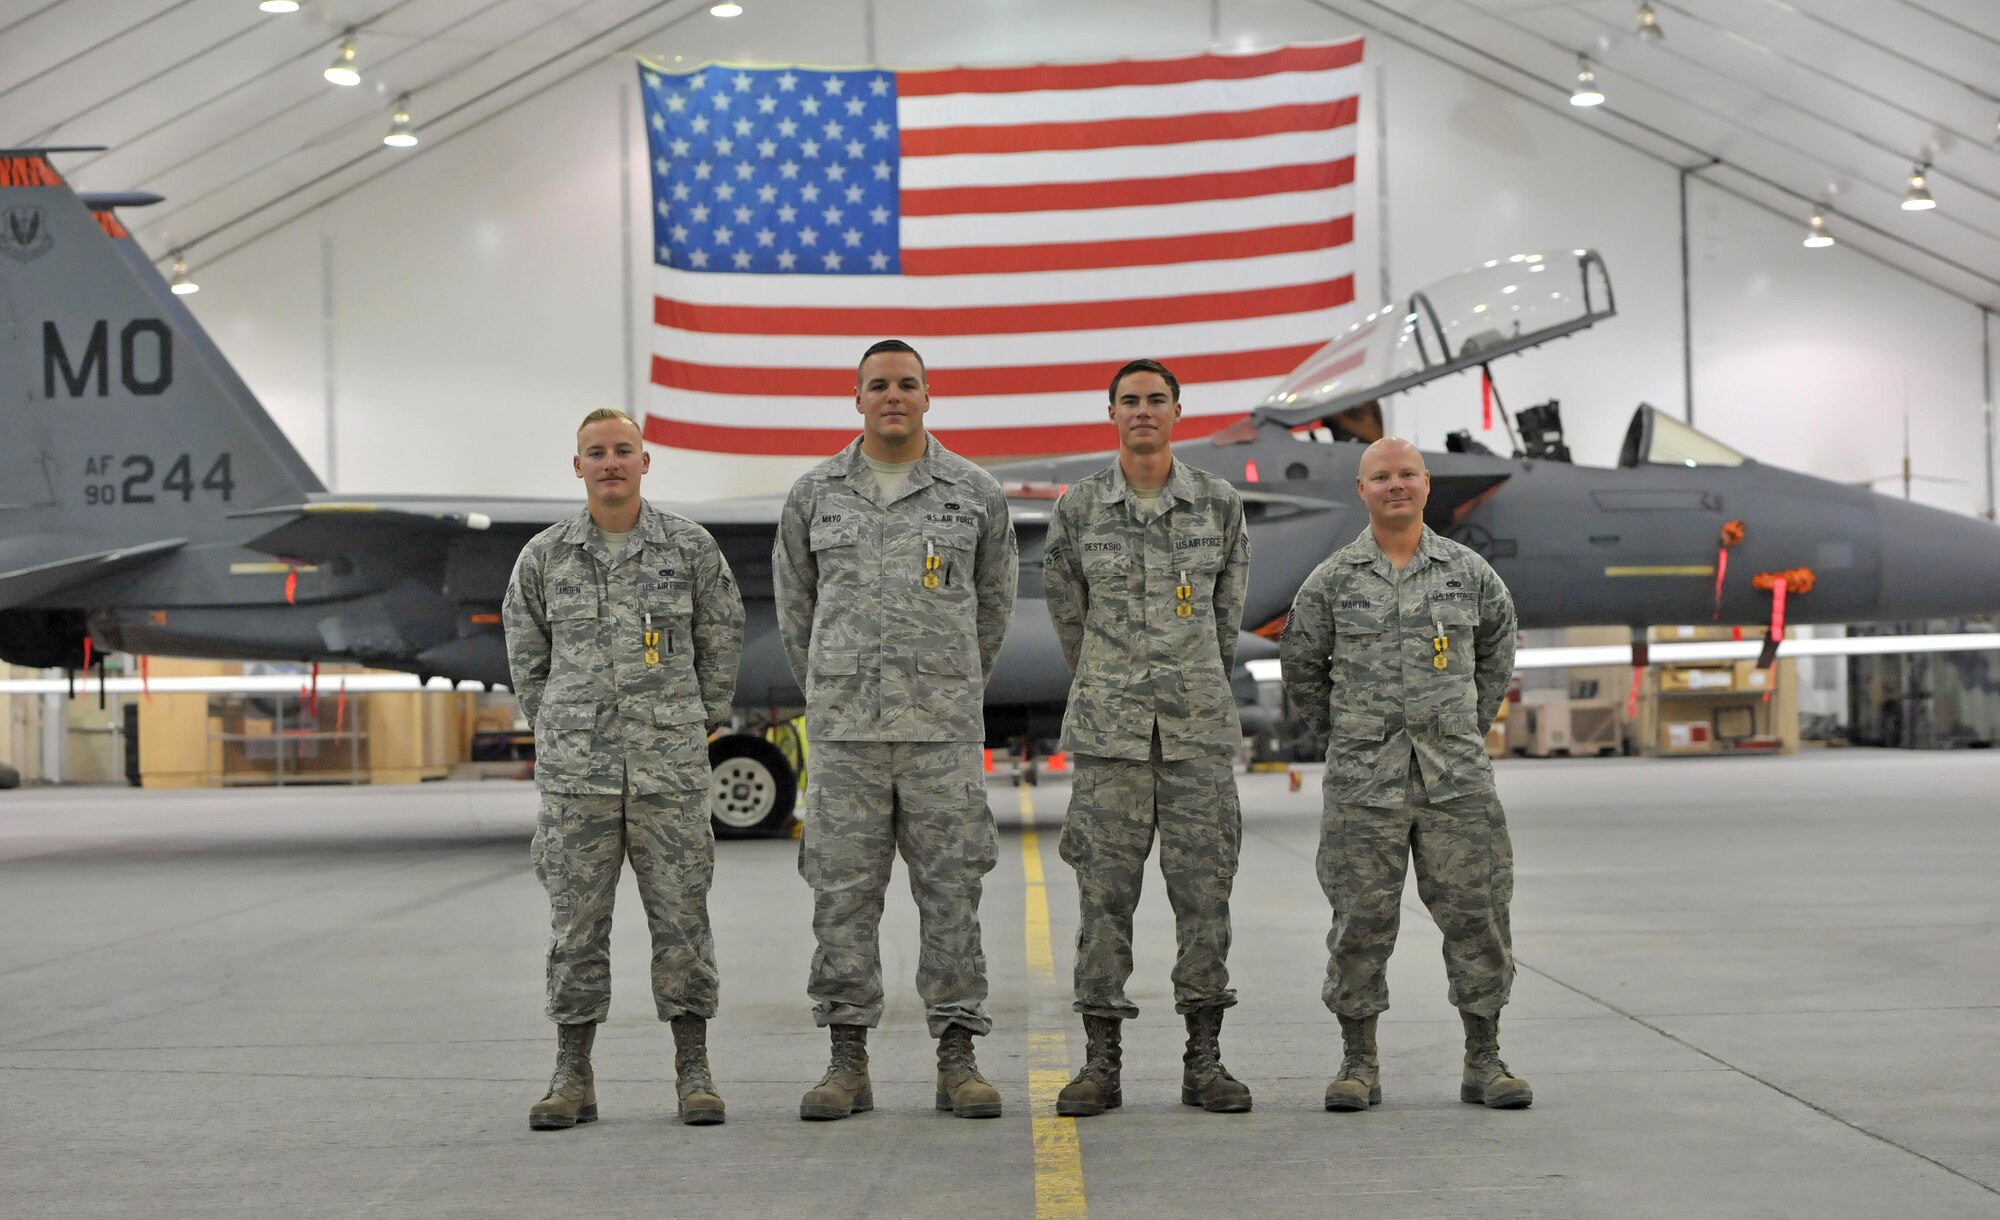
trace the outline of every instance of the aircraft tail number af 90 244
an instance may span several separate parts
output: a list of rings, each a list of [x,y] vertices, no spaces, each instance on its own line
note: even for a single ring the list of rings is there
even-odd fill
[[[196,455],[185,453],[168,458],[139,454],[121,456],[108,454],[86,459],[83,499],[86,505],[147,505],[177,497],[181,503],[190,503],[197,494],[218,497],[227,504],[231,499],[234,487],[230,453],[224,452],[208,461],[198,483],[195,477]]]

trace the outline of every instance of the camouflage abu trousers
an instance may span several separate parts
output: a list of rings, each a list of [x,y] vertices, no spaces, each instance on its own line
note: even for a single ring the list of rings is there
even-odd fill
[[[1085,1015],[1132,1020],[1139,1012],[1124,990],[1133,969],[1133,916],[1140,897],[1144,868],[1156,829],[1160,840],[1161,870],[1176,923],[1177,955],[1172,974],[1177,1013],[1235,1004],[1225,963],[1231,942],[1229,903],[1240,850],[1241,817],[1231,759],[1222,756],[1165,763],[1155,734],[1150,761],[1075,755],[1072,794],[1060,840],[1060,857],[1075,870],[1081,903],[1074,970],[1074,1010]]]
[[[815,740],[812,744],[798,870],[814,892],[814,930],[817,941],[807,988],[817,1025],[878,1026],[885,1004],[878,932],[895,855],[901,851],[921,922],[916,984],[933,1038],[955,1023],[983,1036],[992,1028],[984,1007],[988,989],[978,912],[984,876],[996,865],[997,831],[985,795],[981,746],[974,742],[913,743]]]
[[[616,795],[544,793],[531,851],[537,874],[550,896],[552,933],[547,953],[547,1016],[559,1024],[602,1022],[608,1017],[611,987],[609,963],[613,904],[623,858],[629,854],[651,931],[653,997],[660,1021],[687,1014],[711,1019],[717,1011],[719,980],[706,901],[715,868],[708,790]]]
[[[1320,883],[1332,906],[1328,968],[1322,994],[1326,1006],[1339,1017],[1366,1018],[1389,1008],[1385,971],[1398,934],[1404,881],[1413,853],[1419,895],[1441,931],[1450,1003],[1462,1010],[1493,1018],[1507,1002],[1514,974],[1509,917],[1513,886],[1511,845],[1498,797],[1489,793],[1430,803],[1425,797],[1413,757],[1405,805],[1397,809],[1338,803],[1328,784],[1316,867]]]

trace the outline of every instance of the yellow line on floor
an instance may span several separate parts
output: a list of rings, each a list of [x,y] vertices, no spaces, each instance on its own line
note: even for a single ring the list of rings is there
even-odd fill
[[[1032,1029],[1029,1038],[1029,1090],[1035,1163],[1037,1220],[1087,1217],[1080,1149],[1074,1119],[1055,1116],[1056,1097],[1070,1076],[1066,1034],[1060,1029]],[[1025,952],[1031,987],[1049,997],[1056,986],[1045,875],[1030,786],[1023,784],[1018,786],[1023,828],[1021,844],[1025,899]]]

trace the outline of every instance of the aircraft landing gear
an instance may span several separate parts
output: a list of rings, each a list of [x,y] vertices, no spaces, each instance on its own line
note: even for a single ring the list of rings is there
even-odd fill
[[[783,837],[789,832],[798,792],[798,772],[779,746],[758,736],[734,732],[710,743],[712,821],[717,838]]]

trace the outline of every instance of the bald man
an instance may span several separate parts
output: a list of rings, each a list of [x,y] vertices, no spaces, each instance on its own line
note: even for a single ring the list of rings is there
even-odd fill
[[[1530,1106],[1533,1091],[1498,1058],[1497,1020],[1513,979],[1509,917],[1513,878],[1511,848],[1483,740],[1504,696],[1514,665],[1516,614],[1507,588],[1482,557],[1423,524],[1431,479],[1419,450],[1407,440],[1384,436],[1363,453],[1356,487],[1370,519],[1366,530],[1313,571],[1295,600],[1282,643],[1283,680],[1290,713],[1328,742],[1317,875],[1333,909],[1323,1001],[1341,1022],[1344,1050],[1341,1069],[1324,1094],[1328,1111],[1364,1111],[1381,1100],[1375,1018],[1389,1006],[1384,972],[1397,935],[1403,881],[1413,855],[1419,894],[1443,934],[1449,1000],[1460,1010],[1467,1038],[1460,1099],[1498,1109]]]

